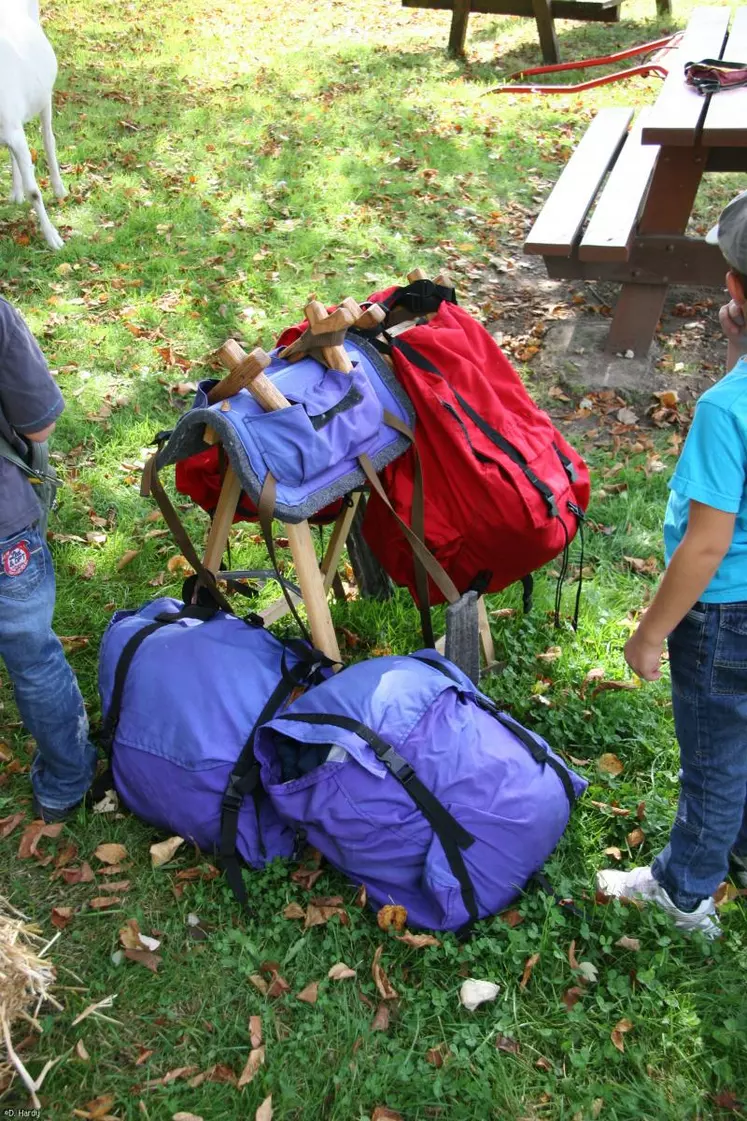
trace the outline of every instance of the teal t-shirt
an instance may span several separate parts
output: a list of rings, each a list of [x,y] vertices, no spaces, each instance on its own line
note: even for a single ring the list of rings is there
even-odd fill
[[[669,486],[671,491],[664,523],[665,554],[667,564],[683,537],[687,526],[690,500],[694,500],[718,510],[737,515],[732,543],[717,572],[700,598],[707,603],[747,602],[747,357],[743,357],[721,381],[705,392],[698,402],[692,424]]]

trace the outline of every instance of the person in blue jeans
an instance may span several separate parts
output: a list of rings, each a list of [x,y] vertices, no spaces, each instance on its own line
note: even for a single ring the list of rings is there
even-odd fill
[[[52,558],[39,530],[40,509],[32,486],[19,468],[5,458],[0,458],[0,653],[6,665],[21,718],[37,744],[31,768],[34,814],[48,822],[64,820],[82,801],[94,778],[97,753],[90,741],[87,716],[77,682],[52,627],[55,598],[55,577]],[[47,440],[65,404],[39,348],[22,317],[0,297],[0,433],[24,455],[24,441]]]
[[[679,806],[668,844],[649,867],[623,871],[610,869],[599,872],[596,885],[607,895],[640,899],[656,904],[670,915],[677,927],[715,938],[721,932],[712,895],[732,867],[736,880],[747,888],[747,324],[747,195],[746,191],[728,205],[707,240],[719,244],[728,266],[727,285],[731,301],[721,309],[720,320],[728,340],[726,377],[703,394],[697,403],[693,422],[673,476],[664,527],[667,568],[655,597],[625,648],[626,662],[642,680],[658,679],[665,643],[668,639],[674,719],[681,761]]]

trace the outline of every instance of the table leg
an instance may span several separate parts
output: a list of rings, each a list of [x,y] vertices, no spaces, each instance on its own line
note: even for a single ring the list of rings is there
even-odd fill
[[[471,5],[470,0],[453,0],[453,13],[448,48],[448,53],[452,56],[464,56],[468,21]]]
[[[552,0],[532,0],[532,5],[535,17],[544,62],[548,64],[555,64],[559,62],[559,48],[552,13]]]
[[[686,229],[700,182],[707,162],[708,151],[702,148],[662,147],[637,230],[640,235],[682,235]],[[637,357],[645,357],[650,347],[666,298],[668,286],[666,282],[661,285],[629,283],[623,285],[616,307],[605,350],[615,353],[632,350]],[[666,281],[666,265],[663,261],[662,272]]]

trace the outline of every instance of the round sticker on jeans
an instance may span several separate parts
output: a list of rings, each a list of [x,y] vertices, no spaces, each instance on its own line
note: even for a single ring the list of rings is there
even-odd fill
[[[28,565],[30,557],[30,553],[27,541],[21,541],[2,554],[2,561],[3,569],[7,576],[12,577],[18,576],[24,572]]]

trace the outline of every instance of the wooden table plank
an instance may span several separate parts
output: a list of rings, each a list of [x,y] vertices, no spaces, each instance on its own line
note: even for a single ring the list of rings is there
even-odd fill
[[[684,82],[684,67],[687,62],[708,57],[721,58],[730,16],[730,8],[697,8],[693,13],[681,44],[676,53],[666,61],[669,72],[642,136],[642,143],[678,146],[692,146],[696,143],[698,131],[706,112],[708,101]]]
[[[600,111],[586,131],[543,207],[524,245],[524,252],[564,256],[569,256],[577,236],[600,185],[627,134],[628,125],[632,116],[632,110],[621,107],[612,107]]]
[[[747,86],[737,89],[722,91],[711,97],[706,115],[701,142],[707,147],[718,146],[747,147]],[[747,63],[747,6],[738,8],[722,57],[726,60]]]
[[[649,185],[660,150],[658,146],[641,144],[641,133],[652,112],[650,108],[641,112],[611,172],[580,245],[579,256],[581,260],[627,260],[634,235],[637,219]]]

